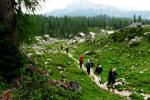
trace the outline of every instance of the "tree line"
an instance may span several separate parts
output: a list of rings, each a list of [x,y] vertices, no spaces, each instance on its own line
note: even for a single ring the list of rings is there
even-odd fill
[[[133,22],[133,20],[129,18],[124,18],[110,17],[105,15],[101,15],[93,17],[87,17],[83,16],[73,17],[68,16],[60,17],[48,16],[50,17],[39,15],[25,15],[29,17],[26,19],[26,23],[28,23],[29,24],[25,24],[23,28],[26,32],[25,31],[26,35],[28,33],[31,35],[35,35],[48,34],[51,36],[53,36],[66,37],[70,35],[70,34],[75,35],[80,32],[88,33],[90,31],[89,28],[100,28],[98,29],[104,28],[119,29],[127,26]],[[22,23],[25,23],[25,20],[23,20],[24,22]],[[23,26],[22,24],[21,27]],[[21,32],[23,32],[22,30]],[[28,29],[28,32],[27,31]]]

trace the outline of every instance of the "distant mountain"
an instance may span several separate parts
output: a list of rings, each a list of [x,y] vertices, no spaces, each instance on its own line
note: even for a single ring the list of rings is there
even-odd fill
[[[126,17],[133,18],[133,15],[136,14],[138,16],[139,15],[143,16],[141,17],[145,19],[150,19],[150,11],[124,11],[116,8],[112,6],[99,4],[94,4],[86,0],[82,0],[84,1],[70,3],[67,7],[66,5],[66,8],[52,11],[53,12],[49,12],[44,15],[49,16],[66,16],[64,15],[73,16],[93,16],[102,15],[104,14],[109,16],[120,17]]]

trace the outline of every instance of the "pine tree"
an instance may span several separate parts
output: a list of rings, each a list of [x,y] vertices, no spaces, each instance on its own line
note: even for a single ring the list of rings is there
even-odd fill
[[[142,22],[142,18],[139,14],[138,18],[138,22]]]
[[[137,22],[136,17],[136,15],[134,13],[133,20],[135,22]]]

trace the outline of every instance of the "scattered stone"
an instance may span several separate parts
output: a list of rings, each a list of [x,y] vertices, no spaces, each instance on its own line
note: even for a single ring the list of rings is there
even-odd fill
[[[145,32],[144,35],[150,35],[150,32]]]
[[[60,70],[64,70],[64,68],[60,66],[56,69]]]
[[[144,89],[142,89],[138,92],[143,93],[144,91]]]
[[[118,86],[122,86],[124,84],[121,82],[115,82],[115,84],[113,85]]]
[[[68,60],[67,65],[71,65],[71,62],[69,61]]]
[[[69,41],[69,45],[72,44],[70,45],[77,43],[78,43],[78,41],[74,39],[72,39]]]
[[[142,38],[143,37],[137,37],[136,35],[136,37],[130,40],[128,44],[128,47],[135,46],[139,44]]]
[[[85,55],[88,55],[97,54],[93,51],[87,51],[86,50]]]
[[[108,35],[113,34],[114,34],[114,31],[107,31],[107,33]]]
[[[47,61],[52,61],[52,59],[47,59]]]
[[[92,32],[89,32],[89,35],[91,35],[91,38],[95,38],[96,33]]]
[[[140,73],[145,73],[142,71],[140,71]]]
[[[49,37],[49,35],[44,35],[44,37],[48,39]]]
[[[150,97],[148,97],[147,100],[150,100]]]
[[[59,73],[61,74],[65,71],[61,71]]]
[[[47,65],[48,63],[49,62],[45,62],[43,63]]]
[[[32,55],[32,53],[29,53],[27,56],[30,58]]]
[[[81,43],[85,42],[85,39],[79,39],[78,43]]]
[[[76,82],[71,82],[70,84],[72,89],[75,91],[81,90],[80,84]]]
[[[53,71],[50,69],[47,71],[50,73]]]
[[[124,41],[128,41],[129,39],[130,38],[125,38]]]
[[[84,37],[86,35],[82,32],[78,34],[80,35],[78,36]]]

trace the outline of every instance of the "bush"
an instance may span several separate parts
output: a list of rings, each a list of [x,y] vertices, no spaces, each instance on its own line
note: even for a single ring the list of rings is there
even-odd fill
[[[80,91],[76,91],[76,92],[70,89],[66,89],[61,87],[54,86],[48,83],[48,78],[40,75],[41,74],[35,73],[33,73],[35,74],[31,77],[27,75],[24,75],[23,78],[21,82],[21,86],[14,92],[13,91],[13,96],[14,100],[69,100],[73,99],[74,100],[78,100],[81,94]]]
[[[129,96],[132,100],[144,100],[144,97],[135,93],[134,93]]]
[[[136,36],[141,36],[143,33],[144,32],[142,28],[126,28],[124,29],[119,30],[121,31],[116,32],[113,34],[111,34],[111,39],[112,37],[113,41],[117,42],[121,42],[122,41],[126,38],[130,39],[129,40],[135,37]]]

